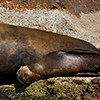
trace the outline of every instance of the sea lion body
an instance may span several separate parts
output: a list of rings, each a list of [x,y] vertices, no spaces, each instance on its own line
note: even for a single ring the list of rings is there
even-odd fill
[[[86,73],[88,75],[87,71],[88,72],[90,72],[89,75],[93,74],[94,75],[98,75],[98,73],[100,70],[100,53],[98,54],[99,53],[95,53],[88,51],[90,52],[85,51],[79,52],[77,52],[73,50],[71,51],[59,51],[51,53],[50,53],[42,58],[39,62],[32,65],[27,66],[23,66],[18,70],[17,75],[18,80],[23,84],[27,84],[31,83],[40,79],[43,79],[53,77],[66,76],[71,75],[71,76],[78,73],[83,73],[81,74]]]
[[[35,29],[28,28],[16,26],[4,24],[1,23],[0,26],[0,79],[0,84],[3,84],[15,82],[17,81],[16,74],[17,70],[21,67],[19,66],[30,65],[39,61],[39,59],[51,52],[62,50],[79,49],[92,51],[95,52],[99,52],[97,48],[91,44],[85,41],[78,39],[72,38],[68,36],[58,35],[60,34],[55,34],[51,32],[48,32]]]

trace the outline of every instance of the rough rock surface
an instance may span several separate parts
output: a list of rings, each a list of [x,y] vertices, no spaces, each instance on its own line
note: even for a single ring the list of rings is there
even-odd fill
[[[63,8],[67,10],[65,11],[68,11],[72,14],[76,15],[78,18],[80,15],[80,13],[85,13],[86,14],[91,12],[95,12],[100,10],[100,1],[98,0],[31,0],[29,1],[33,4],[35,4],[39,2],[43,5],[47,4],[48,5],[52,7],[55,7],[56,9],[56,7],[60,9]],[[19,4],[24,4],[22,3],[26,4],[24,3],[28,4],[28,0],[17,0],[21,3]]]
[[[85,78],[83,77],[84,78],[76,77],[60,77],[58,78],[52,78],[38,81],[33,83],[28,86],[23,86],[19,84],[6,85],[0,86],[0,90],[4,92],[7,95],[14,100],[99,100],[100,98],[100,78],[92,77]]]

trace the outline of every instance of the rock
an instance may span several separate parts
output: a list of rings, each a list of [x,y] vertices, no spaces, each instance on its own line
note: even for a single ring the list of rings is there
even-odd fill
[[[95,82],[92,81],[97,80],[100,78],[94,77],[58,77],[56,78],[51,78],[43,80],[40,80],[31,84],[28,86],[24,86],[20,84],[4,85],[0,86],[0,90],[4,92],[6,94],[11,98],[14,100],[39,100],[37,99],[42,100],[79,100],[84,99],[89,100],[93,99],[98,100],[100,97],[100,91],[99,87],[100,89],[100,85],[99,83],[95,81]],[[88,81],[85,80],[89,79],[88,80]]]
[[[11,99],[7,96],[1,91],[0,92],[0,100],[13,100]]]

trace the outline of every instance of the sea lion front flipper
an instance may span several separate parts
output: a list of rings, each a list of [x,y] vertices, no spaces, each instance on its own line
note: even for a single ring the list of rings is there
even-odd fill
[[[94,77],[92,76],[97,77],[98,75],[98,73],[87,72],[83,72],[81,73],[77,73],[73,75],[76,76],[91,76]]]
[[[17,72],[17,77],[20,83],[25,84],[25,85],[41,79],[45,79],[53,77],[59,77],[72,75],[77,76],[99,76],[100,66],[100,55],[98,55],[95,53],[93,52],[92,54],[90,51],[87,51],[84,52],[81,50],[64,51],[60,50],[62,51],[57,51],[49,53],[41,58],[38,62],[34,64],[21,67]],[[86,52],[87,52],[86,54],[85,52]],[[88,52],[90,52],[89,54]]]
[[[78,49],[75,49],[71,50],[61,50],[63,51],[70,54],[91,54],[96,55],[100,55],[100,53],[99,52],[95,52],[87,50]]]

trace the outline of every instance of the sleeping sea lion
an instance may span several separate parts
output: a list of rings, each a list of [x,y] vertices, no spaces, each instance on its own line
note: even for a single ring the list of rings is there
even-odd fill
[[[93,75],[97,76],[99,71],[100,71],[100,53],[97,53],[89,51],[75,50],[69,51],[63,50],[65,51],[59,51],[50,53],[45,56],[38,62],[32,65],[26,66],[22,66],[17,72],[17,77],[20,83],[24,84],[26,84],[24,85],[29,84],[40,79],[42,79],[54,77],[64,76],[68,76],[72,75],[71,76],[75,74],[76,75]]]
[[[92,51],[95,52],[99,52],[97,48],[91,44],[85,41],[78,39],[73,38],[68,36],[61,35],[52,33],[53,32],[48,32],[40,30],[28,28],[11,25],[3,24],[1,22],[0,27],[0,84],[8,84],[12,83],[17,82],[16,73],[20,66],[29,65],[30,65],[37,62],[44,56],[51,52],[62,50],[79,49]]]

